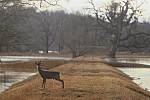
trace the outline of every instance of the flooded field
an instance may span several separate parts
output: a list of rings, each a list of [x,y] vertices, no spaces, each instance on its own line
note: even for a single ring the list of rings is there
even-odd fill
[[[14,84],[22,81],[26,79],[31,76],[35,75],[37,73],[35,72],[26,72],[22,71],[18,72],[19,71],[13,71],[16,69],[11,69],[13,70],[9,69],[8,71],[5,69],[6,70],[2,69],[4,70],[0,70],[0,92],[1,92],[7,89]]]
[[[141,87],[146,90],[150,91],[150,68],[117,68],[127,74],[134,79],[133,81],[139,85]]]
[[[106,58],[105,61],[110,62],[118,62],[125,63],[129,64],[128,63],[134,64],[138,64],[149,65],[145,68],[142,68],[142,65],[141,68],[136,68],[135,66],[131,67],[133,66],[125,67],[126,66],[122,67],[118,67],[116,68],[120,70],[134,79],[132,80],[141,87],[146,90],[150,91],[150,83],[149,85],[150,81],[150,65],[149,67],[150,63],[150,58],[117,58],[117,61],[116,59],[112,59]]]
[[[9,88],[12,84],[17,83],[26,79],[31,76],[37,74],[36,69],[33,70],[29,69],[14,69],[10,68],[6,67],[8,68],[2,68],[1,66],[0,71],[0,92],[4,91],[4,90]],[[134,79],[133,81],[146,90],[150,90],[150,68],[117,68],[127,74]],[[49,57],[33,57],[27,56],[23,57],[15,56],[4,56],[2,57],[1,55],[1,59],[3,62],[12,61],[27,61],[35,59],[37,60],[38,59],[60,59],[69,60],[70,58]],[[143,59],[145,58],[138,58],[134,59],[118,59],[119,62],[132,63],[136,63],[150,65],[150,60],[149,58]]]
[[[5,62],[14,61],[23,61],[36,60],[69,60],[72,58],[60,57],[54,57],[42,56],[44,57],[40,56],[0,56],[1,61]]]
[[[127,67],[129,68],[118,68],[118,69],[123,71],[123,72],[127,74],[131,77],[133,77],[134,80],[133,81],[146,90],[149,90],[150,92],[150,83],[149,85],[150,81],[150,68],[131,68]],[[123,59],[118,59],[117,61],[125,63],[135,63],[139,64],[150,65],[150,58],[131,58],[129,59],[130,58],[126,59],[121,58]]]
[[[118,58],[117,60],[118,62],[129,63],[134,63],[141,64],[150,65],[150,58]]]
[[[38,57],[34,56],[0,56],[0,60],[1,58],[2,63],[0,63],[0,93],[5,90],[7,89],[14,84],[22,81],[26,79],[31,76],[35,75],[37,73],[36,68],[35,66],[34,68],[34,64],[33,62],[32,68],[28,68],[28,65],[26,68],[26,66],[24,67],[20,65],[18,65],[20,66],[16,68],[15,66],[10,66],[4,67],[3,68],[1,64],[6,64],[10,62],[12,62],[9,64],[13,63],[30,61],[31,60],[70,60],[70,58],[58,57],[40,57],[36,56]]]

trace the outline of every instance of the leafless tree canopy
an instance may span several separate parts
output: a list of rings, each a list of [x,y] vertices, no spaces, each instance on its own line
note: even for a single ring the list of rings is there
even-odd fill
[[[110,5],[106,6],[103,10],[98,11],[92,0],[90,2],[93,8],[92,8],[95,12],[96,17],[82,13],[77,12],[73,14],[69,12],[69,14],[64,11],[54,11],[52,12],[48,11],[44,11],[38,12],[36,7],[26,7],[19,1],[4,1],[0,2],[0,52],[10,52],[14,51],[27,52],[36,52],[41,50],[47,53],[49,50],[53,50],[61,52],[69,49],[73,56],[74,57],[82,55],[90,51],[92,47],[102,47],[107,49],[111,51],[111,57],[115,57],[117,49],[118,50],[136,52],[143,52],[150,51],[150,45],[149,47],[150,39],[150,22],[138,22],[138,18],[141,13],[140,6],[141,5],[134,7],[131,5],[134,0],[123,0],[123,2],[114,2],[112,1]]]
[[[136,27],[138,22],[138,16],[142,14],[140,6],[141,8],[142,3],[138,5],[134,6],[134,4],[137,2],[134,0],[123,0],[119,2],[112,1],[110,5],[106,6],[103,10],[97,10],[93,2],[93,0],[89,0],[89,1],[92,6],[96,16],[97,24],[104,29],[109,33],[111,34],[112,41],[111,54],[110,56],[113,57],[115,57],[118,46],[121,40],[123,40],[123,39],[119,39],[126,33],[128,33],[129,34],[125,37],[124,37],[124,40],[131,36],[132,32]]]

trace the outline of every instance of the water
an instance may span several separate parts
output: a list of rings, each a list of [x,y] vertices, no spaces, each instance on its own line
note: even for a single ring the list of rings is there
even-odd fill
[[[15,69],[11,70],[3,69],[4,70],[0,70],[0,92],[5,91],[3,90],[7,89],[15,83],[17,83],[26,79],[30,76],[37,74],[33,72],[27,72],[21,71],[23,72],[17,72],[13,70]],[[131,77],[135,78],[135,80],[132,80],[136,83],[143,88],[150,91],[150,68],[118,68],[118,69],[123,71],[123,72],[127,74]],[[61,59],[66,60],[70,60],[70,58],[58,57],[43,57],[27,56],[1,56],[0,59],[3,61],[28,61],[34,59],[38,59],[36,60],[40,59],[40,60],[44,59],[48,59],[63,60]],[[150,59],[148,58],[125,58],[127,59],[123,58],[119,59],[121,58],[117,59],[117,61],[121,62],[130,63],[136,63],[150,65]]]
[[[149,85],[150,81],[150,68],[131,68],[127,67],[129,68],[118,68],[118,69],[123,71],[125,73],[129,75],[129,76],[134,78],[134,79],[133,81],[138,84],[138,85],[146,90],[150,91],[150,83]],[[130,58],[126,59],[128,58],[124,59],[126,58],[120,58],[122,59],[117,59],[118,62],[129,63],[135,63],[139,64],[150,65],[150,58]]]
[[[0,93],[5,90],[7,89],[14,84],[22,81],[26,79],[31,76],[35,75],[37,73],[25,72],[17,72],[9,70],[10,71],[4,70],[0,70]]]
[[[0,71],[0,93],[5,90],[7,89],[14,84],[22,81],[26,79],[31,76],[35,75],[36,74],[35,72],[27,71],[27,69],[21,69],[18,71],[19,70],[14,68],[10,68],[4,69],[6,68],[1,68]],[[10,62],[19,61],[23,61],[38,60],[69,60],[72,58],[58,57],[51,57],[43,56],[45,57],[35,56],[0,56],[0,60],[4,63],[4,62],[6,63],[12,61]]]
[[[134,78],[133,82],[134,82],[144,89],[150,91],[150,68],[137,68],[125,67],[127,68],[123,67],[118,67],[118,69],[122,71],[131,77]],[[116,62],[131,63],[142,64],[146,65],[150,65],[150,58],[119,58],[116,60],[117,59],[112,59],[106,58],[105,61],[110,62],[114,62],[118,61]]]
[[[139,85],[141,87],[146,90],[150,91],[150,68],[117,68],[120,70],[129,75],[129,76],[134,78],[134,80],[133,81]]]
[[[62,57],[55,57],[41,56],[0,56],[1,61],[7,62],[8,61],[25,61],[34,60],[32,59],[37,60],[69,60],[72,58]]]
[[[135,63],[139,64],[150,65],[150,58],[118,58],[117,60],[118,62],[129,63]]]

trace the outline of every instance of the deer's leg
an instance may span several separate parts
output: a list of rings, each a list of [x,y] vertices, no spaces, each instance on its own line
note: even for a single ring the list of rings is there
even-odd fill
[[[61,79],[56,79],[56,80],[61,82],[64,89],[64,81]]]
[[[42,89],[44,87],[45,88],[46,79],[43,78]]]
[[[44,79],[43,78],[42,87],[43,88],[44,83]]]
[[[53,89],[54,87],[54,80],[52,78],[52,84],[53,82],[52,87]]]
[[[44,89],[46,84],[46,79],[44,79]]]

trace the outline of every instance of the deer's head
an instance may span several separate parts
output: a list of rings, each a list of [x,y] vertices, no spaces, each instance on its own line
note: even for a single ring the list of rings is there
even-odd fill
[[[41,61],[36,61],[35,63],[38,71],[41,70],[40,65],[41,65]]]
[[[35,64],[39,66],[41,65],[41,61],[36,61]]]

